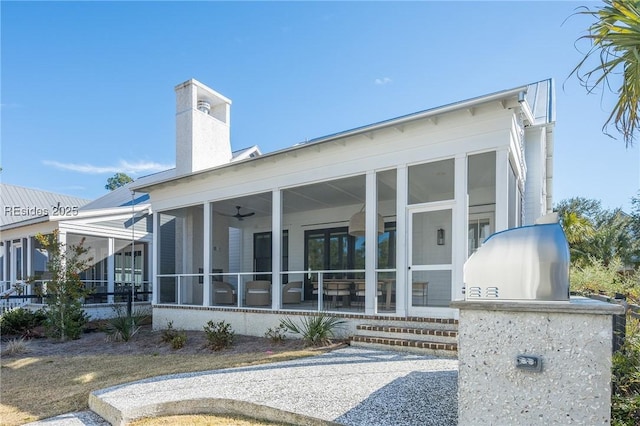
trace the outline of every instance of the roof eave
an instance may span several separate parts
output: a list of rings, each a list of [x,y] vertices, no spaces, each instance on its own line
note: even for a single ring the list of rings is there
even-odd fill
[[[262,155],[258,157],[244,159],[212,168],[199,171],[154,182],[150,184],[137,186],[131,186],[133,190],[141,192],[147,192],[154,188],[170,182],[189,178],[245,163],[251,161],[256,161],[275,156],[284,155],[292,151],[333,141],[339,139],[360,135],[385,128],[397,126],[411,122],[458,110],[471,108],[478,105],[513,97],[518,95],[527,91],[528,86],[524,85],[519,87],[473,98],[417,112],[391,119],[363,126],[318,138],[286,148]]]
[[[5,231],[31,225],[48,222],[51,220],[51,216],[39,216],[41,217],[36,217],[17,222],[15,222],[1,226],[0,227],[0,231]]]

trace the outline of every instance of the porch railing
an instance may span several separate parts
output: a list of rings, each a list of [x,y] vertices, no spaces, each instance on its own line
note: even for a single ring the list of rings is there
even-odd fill
[[[27,283],[23,282],[19,282],[15,285],[2,283],[3,290],[0,294],[0,314],[10,310],[30,305],[43,305],[45,302],[44,297],[46,297],[46,280],[37,280]],[[115,283],[115,292],[107,292],[107,282],[99,280],[84,280],[83,282],[86,287],[93,291],[82,300],[83,305],[126,302],[131,293],[130,289],[130,283]],[[148,280],[135,285],[133,293],[133,300],[140,302],[147,302],[151,300],[151,284]]]
[[[200,306],[222,306],[244,308],[272,309],[273,293],[272,272],[237,272],[233,273],[157,274],[158,290],[158,303],[162,304]],[[319,270],[281,271],[281,301],[279,309],[301,311],[342,311],[346,309],[365,312],[365,286],[364,281],[365,269],[345,269],[343,270]],[[396,279],[396,269],[377,269],[376,274],[377,287],[374,292],[376,312],[383,313],[395,313]],[[210,277],[209,298],[205,303],[204,279],[206,274]]]

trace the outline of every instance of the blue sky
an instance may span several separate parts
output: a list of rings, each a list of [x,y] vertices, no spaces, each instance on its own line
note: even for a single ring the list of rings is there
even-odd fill
[[[577,195],[601,200],[605,207],[630,209],[630,199],[640,189],[640,154],[637,146],[627,150],[622,141],[603,135],[601,129],[615,98],[608,93],[588,95],[573,77],[566,79],[581,56],[574,43],[591,21],[582,15],[567,19],[579,5],[599,5],[595,2],[406,2],[13,2],[1,1],[1,180],[7,183],[91,198],[103,195],[106,179],[121,170],[136,178],[173,166],[175,159],[175,85],[194,77],[231,99],[232,143],[234,150],[258,144],[265,153],[317,137],[433,107],[549,78],[556,81],[557,127],[555,137],[554,202]]]

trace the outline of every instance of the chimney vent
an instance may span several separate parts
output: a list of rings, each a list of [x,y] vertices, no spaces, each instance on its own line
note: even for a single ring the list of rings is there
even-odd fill
[[[202,112],[208,115],[209,115],[211,107],[210,103],[208,101],[204,100],[198,100],[197,109]]]

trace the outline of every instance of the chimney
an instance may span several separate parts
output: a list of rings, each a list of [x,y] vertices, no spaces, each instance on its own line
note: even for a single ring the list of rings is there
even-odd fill
[[[178,175],[186,174],[210,168],[231,162],[232,154],[230,142],[230,100],[194,79],[191,79],[175,87],[176,95],[176,170]]]

